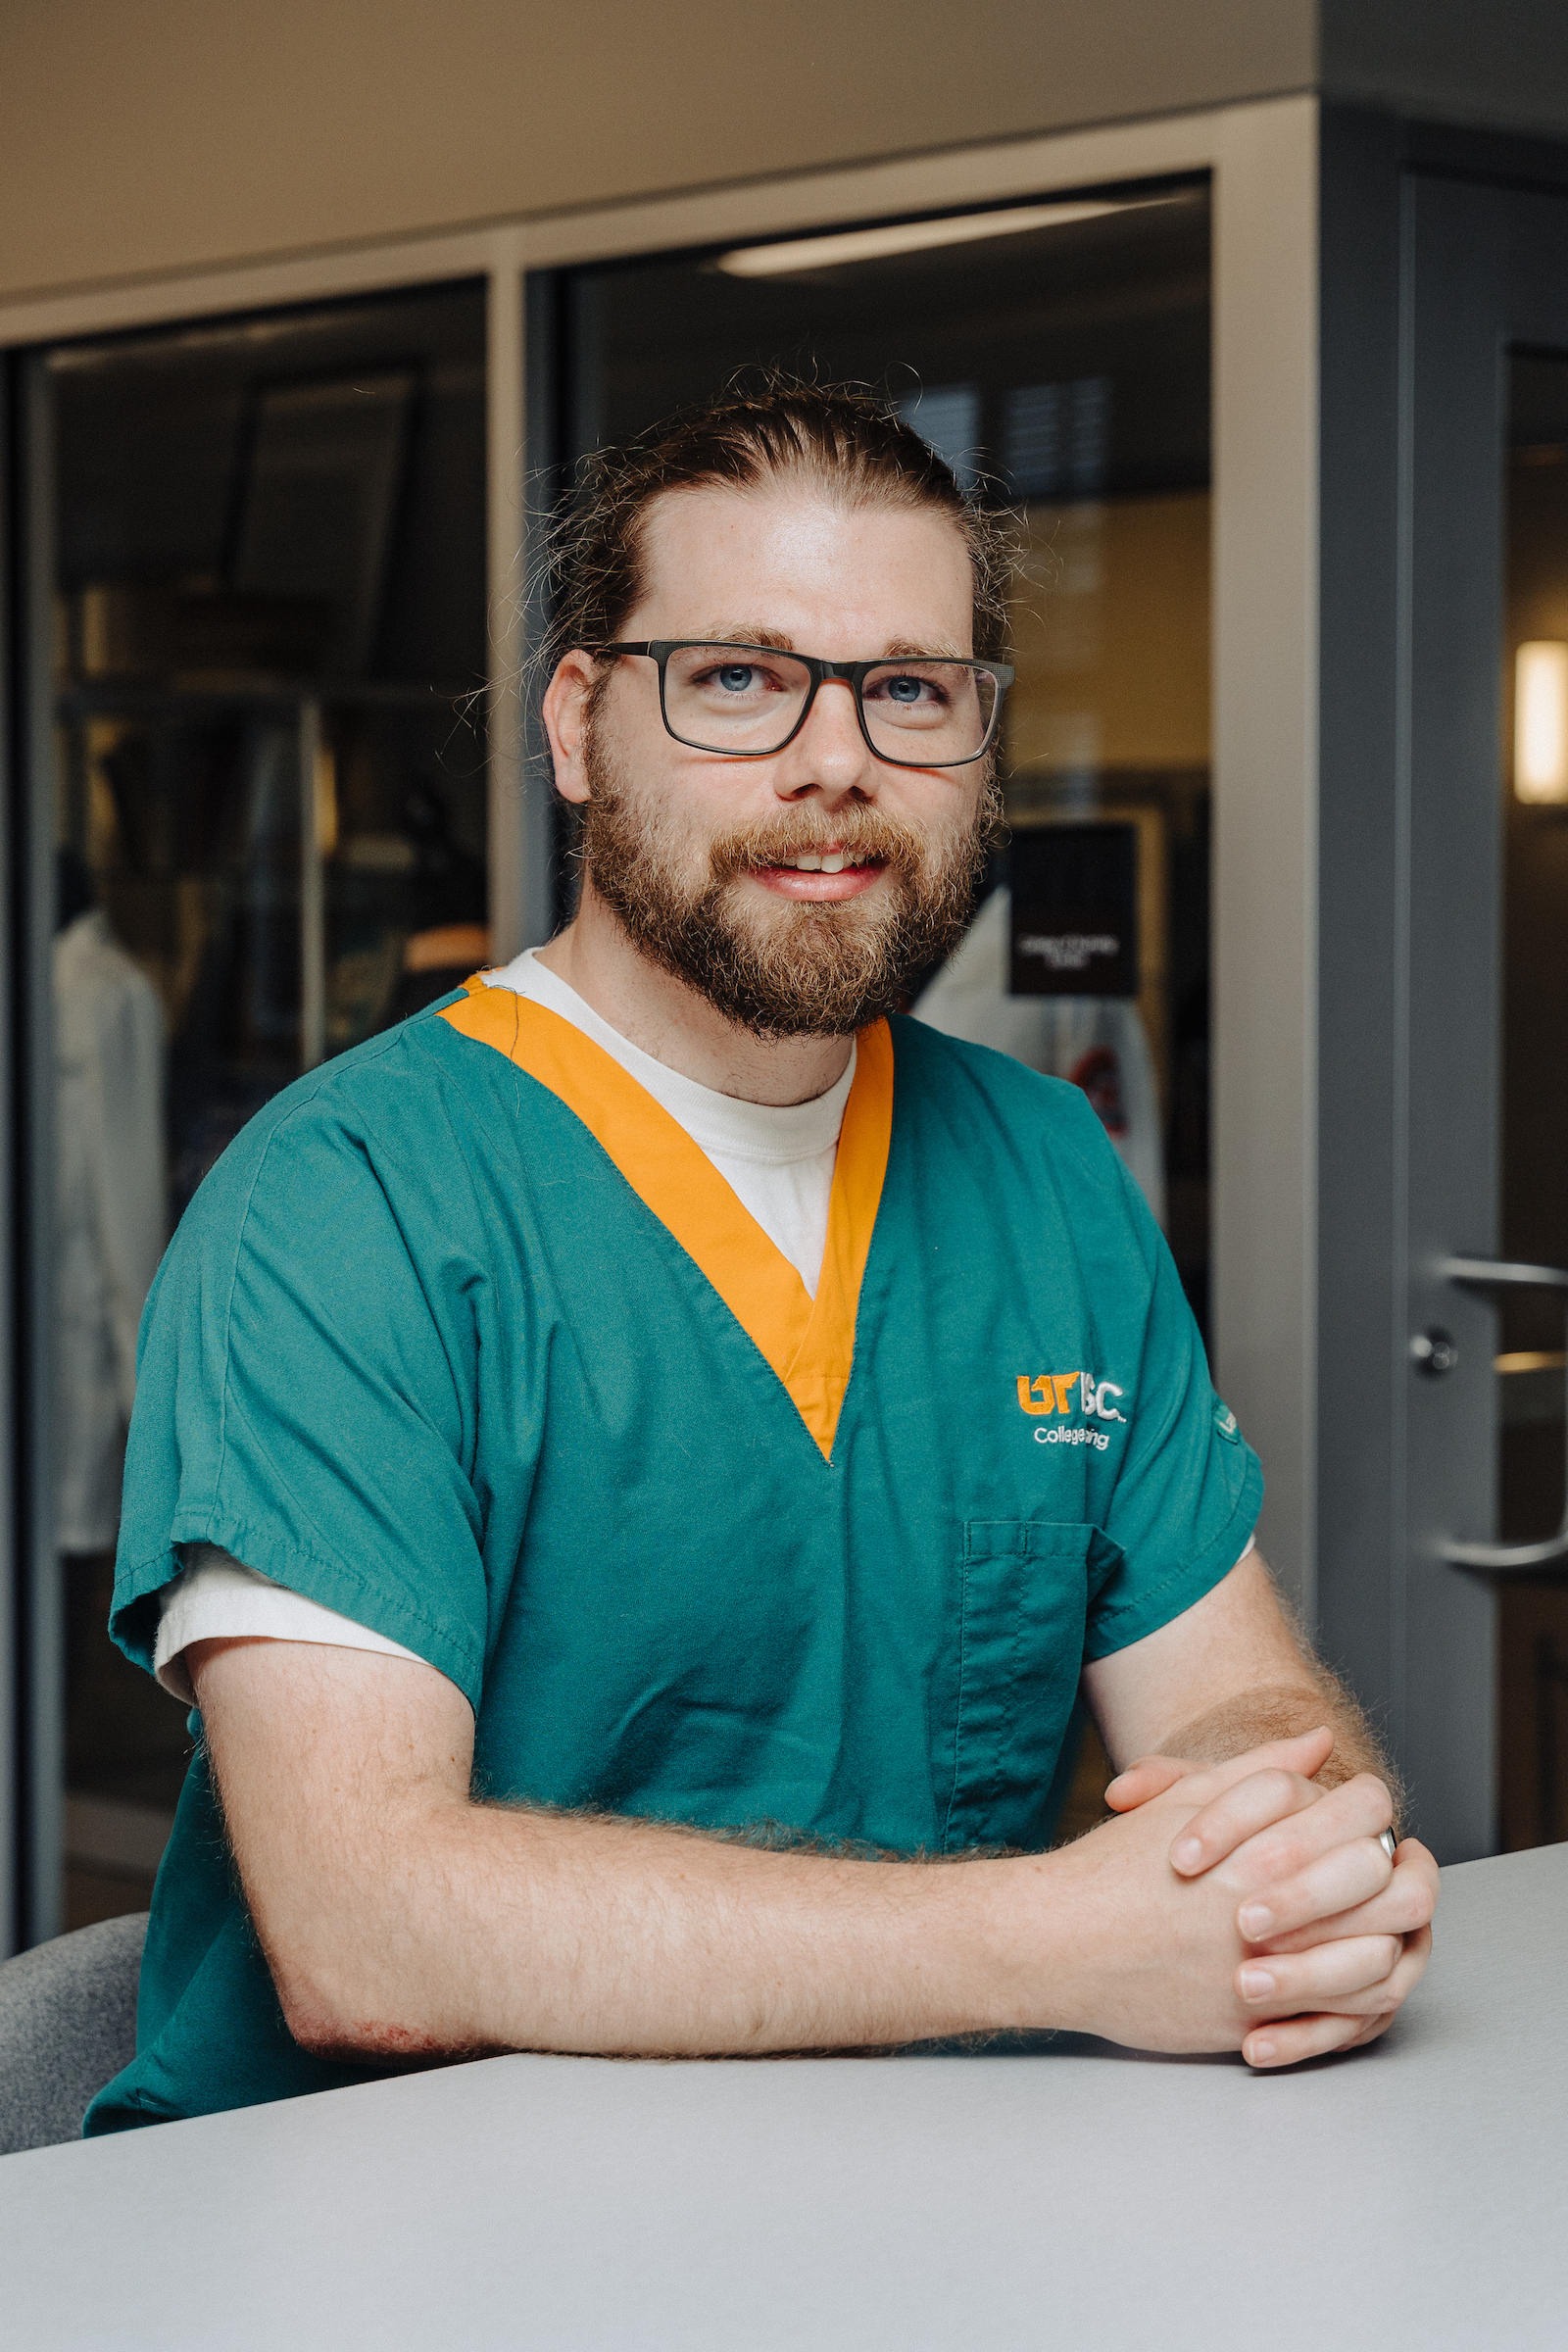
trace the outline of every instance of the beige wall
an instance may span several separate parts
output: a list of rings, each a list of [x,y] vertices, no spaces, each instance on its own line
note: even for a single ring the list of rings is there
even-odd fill
[[[1318,87],[1328,95],[1497,126],[1568,132],[1568,9],[1558,0],[779,0],[765,13],[696,0],[0,0],[0,298],[423,231]]]
[[[1313,0],[779,0],[766,12],[686,0],[0,0],[0,297],[411,232],[1308,87],[1315,56]]]

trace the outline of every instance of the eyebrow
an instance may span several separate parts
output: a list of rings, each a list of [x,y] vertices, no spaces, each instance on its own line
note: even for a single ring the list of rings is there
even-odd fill
[[[719,645],[754,646],[763,650],[795,654],[800,650],[789,633],[763,624],[713,626],[707,632],[692,632],[698,642]],[[941,660],[967,662],[975,657],[960,651],[950,641],[920,644],[912,640],[896,639],[888,642],[878,660]]]
[[[894,660],[936,659],[962,662],[972,660],[973,656],[962,653],[950,641],[918,645],[911,641],[898,640],[889,643],[885,650],[885,658]]]
[[[728,645],[753,646],[767,650],[791,653],[798,651],[790,634],[764,624],[717,625],[705,632],[692,632],[698,642]]]

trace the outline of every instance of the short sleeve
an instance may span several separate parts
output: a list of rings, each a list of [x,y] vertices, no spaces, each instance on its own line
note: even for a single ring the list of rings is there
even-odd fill
[[[1093,1426],[1127,1441],[1102,1532],[1108,1539],[1114,1563],[1090,1607],[1085,1657],[1100,1658],[1138,1641],[1185,1611],[1230,1572],[1248,1546],[1264,1492],[1261,1469],[1233,1413],[1213,1390],[1202,1342],[1169,1250],[1136,1188],[1117,1162],[1124,1201],[1145,1264],[1145,1307],[1132,1378],[1100,1378],[1094,1400]]]
[[[478,1272],[443,1225],[440,1200],[402,1185],[340,1104],[330,1088],[254,1123],[198,1193],[165,1259],[144,1317],[129,1441],[112,1632],[130,1656],[152,1668],[161,1590],[180,1572],[182,1544],[213,1544],[277,1584],[366,1626],[440,1669],[478,1705],[488,1610],[480,1508],[472,1479],[477,1347],[470,1301]]]

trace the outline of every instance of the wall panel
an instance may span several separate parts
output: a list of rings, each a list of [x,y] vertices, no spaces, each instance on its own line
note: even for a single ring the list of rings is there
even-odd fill
[[[1311,0],[1207,0],[1200,10],[1161,0],[998,0],[964,11],[944,0],[785,0],[764,22],[704,0],[666,0],[659,9],[586,0],[567,12],[535,1],[274,0],[216,9],[197,0],[80,0],[54,8],[8,0],[0,11],[0,142],[7,191],[0,217],[0,296],[380,237],[1188,108],[1306,86],[1314,59]]]

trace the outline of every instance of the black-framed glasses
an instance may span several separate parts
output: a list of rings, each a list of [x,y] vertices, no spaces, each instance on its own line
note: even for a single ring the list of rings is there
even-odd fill
[[[646,657],[658,663],[662,716],[668,734],[685,746],[734,759],[771,757],[784,749],[803,729],[823,681],[843,681],[853,689],[861,736],[875,757],[888,763],[919,768],[957,767],[983,758],[995,740],[1006,688],[1013,682],[1014,668],[996,662],[918,656],[871,661],[838,662],[748,644],[688,640],[655,640],[604,646],[602,655]]]

